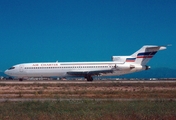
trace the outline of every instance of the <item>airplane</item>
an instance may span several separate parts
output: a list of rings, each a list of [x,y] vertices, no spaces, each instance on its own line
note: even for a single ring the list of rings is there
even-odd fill
[[[112,61],[98,62],[60,62],[56,61],[56,62],[35,63],[28,63],[18,64],[11,67],[5,71],[5,74],[15,77],[19,79],[19,81],[23,81],[23,79],[26,79],[32,77],[62,77],[83,77],[87,79],[87,81],[93,81],[93,76],[117,76],[131,73],[150,69],[150,66],[147,66],[147,64],[152,57],[160,50],[164,50],[168,47],[165,46],[147,45],[146,45],[131,55],[129,56],[112,56]]]

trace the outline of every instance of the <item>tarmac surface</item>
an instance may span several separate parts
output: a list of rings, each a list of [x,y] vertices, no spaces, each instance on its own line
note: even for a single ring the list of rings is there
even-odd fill
[[[176,83],[176,80],[157,80],[153,81],[145,80],[95,80],[91,82],[90,81],[82,80],[25,80],[21,81],[15,80],[2,80],[1,79],[0,84],[32,84],[36,83],[41,84],[47,84],[45,83],[52,84],[59,83],[64,84],[68,83],[71,84],[69,83],[75,84],[75,83],[79,84],[92,83]]]

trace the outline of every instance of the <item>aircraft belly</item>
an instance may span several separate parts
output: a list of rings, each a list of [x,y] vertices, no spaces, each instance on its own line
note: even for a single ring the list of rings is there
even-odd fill
[[[32,71],[27,71],[26,75],[24,76],[33,77],[42,77],[40,76],[45,77],[61,76],[65,76],[65,72],[61,71],[62,72],[55,71],[49,70],[51,71],[41,70],[43,71],[34,70]]]

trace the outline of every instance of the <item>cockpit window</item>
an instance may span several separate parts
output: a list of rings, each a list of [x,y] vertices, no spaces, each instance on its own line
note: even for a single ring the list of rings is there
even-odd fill
[[[11,67],[7,70],[15,69],[15,67]]]

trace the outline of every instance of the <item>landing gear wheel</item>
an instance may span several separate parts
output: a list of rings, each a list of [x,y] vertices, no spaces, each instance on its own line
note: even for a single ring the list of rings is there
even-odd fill
[[[87,81],[93,81],[93,77],[89,76],[87,76]]]

